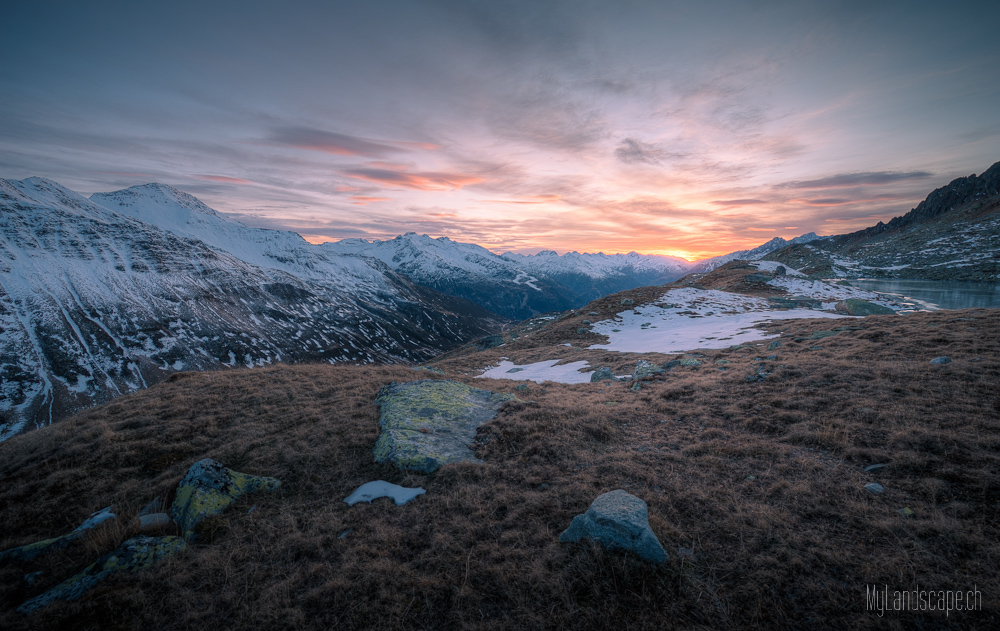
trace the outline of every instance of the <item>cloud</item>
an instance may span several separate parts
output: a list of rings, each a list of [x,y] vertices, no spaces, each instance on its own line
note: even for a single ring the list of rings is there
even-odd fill
[[[659,164],[662,158],[663,152],[654,146],[632,138],[624,138],[615,150],[615,155],[619,161],[630,164],[638,163],[651,164]]]
[[[866,172],[841,174],[814,180],[785,182],[775,186],[780,189],[812,189],[883,185],[904,181],[931,178],[933,174],[925,171],[899,172],[884,172]]]
[[[341,171],[346,176],[385,185],[427,191],[437,191],[461,189],[465,186],[482,182],[483,178],[477,176],[465,174],[434,171],[418,172],[380,168],[356,168]]]
[[[369,203],[375,202],[390,201],[391,198],[379,197],[367,196],[355,195],[348,198],[355,201],[352,203],[359,205],[365,205]]]
[[[225,176],[209,175],[193,175],[197,179],[223,183],[227,183],[247,185],[255,185],[253,181],[244,179]]]
[[[733,200],[715,200],[710,202],[711,204],[730,207],[737,206],[761,204],[768,203],[766,200],[754,199],[737,199]]]
[[[368,140],[355,136],[302,127],[285,127],[273,131],[268,140],[273,143],[303,149],[313,150],[337,155],[360,156],[378,158],[394,153],[409,151],[406,147],[387,143]]]

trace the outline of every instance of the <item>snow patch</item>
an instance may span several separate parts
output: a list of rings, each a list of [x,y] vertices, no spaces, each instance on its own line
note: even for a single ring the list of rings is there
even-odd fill
[[[540,384],[546,381],[569,384],[590,383],[591,374],[578,372],[589,367],[588,361],[578,361],[556,366],[560,359],[542,361],[524,365],[517,365],[509,361],[501,361],[499,366],[486,369],[478,378],[505,379],[521,381],[533,381]]]
[[[393,499],[397,506],[404,505],[418,496],[426,493],[425,489],[419,487],[415,488],[404,487],[380,480],[363,484],[344,500],[350,506],[362,501],[370,503],[375,499],[386,497]]]

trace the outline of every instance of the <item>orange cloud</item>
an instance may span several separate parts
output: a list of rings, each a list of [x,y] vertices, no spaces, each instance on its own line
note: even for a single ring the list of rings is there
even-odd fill
[[[483,178],[475,176],[455,173],[441,172],[412,172],[402,169],[368,168],[357,168],[343,171],[343,175],[384,185],[428,191],[439,191],[460,189],[465,186],[482,182]]]
[[[353,203],[360,205],[365,205],[372,202],[390,201],[391,198],[378,197],[362,196],[356,195],[349,198],[355,201]]]

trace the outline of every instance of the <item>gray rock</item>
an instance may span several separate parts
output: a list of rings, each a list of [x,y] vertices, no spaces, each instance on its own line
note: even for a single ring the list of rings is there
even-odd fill
[[[774,340],[768,345],[767,350],[774,350],[782,346],[781,342],[777,340]]]
[[[701,361],[697,359],[691,358],[682,358],[679,362],[679,366],[690,367],[696,367],[701,365]]]
[[[664,372],[663,369],[648,361],[644,360],[638,360],[637,365],[633,373],[633,380],[646,380],[653,379],[655,375]]]
[[[170,514],[181,530],[185,539],[191,542],[195,537],[195,527],[206,518],[220,514],[239,498],[248,493],[276,490],[280,487],[280,481],[274,478],[250,475],[234,471],[211,459],[204,459],[193,464],[178,486]]]
[[[745,275],[742,282],[749,284],[765,284],[771,280],[771,276],[764,274],[756,273]]]
[[[755,371],[750,373],[745,377],[745,381],[749,383],[753,383],[760,382],[766,379],[769,373],[764,369],[763,365],[758,364]]]
[[[529,391],[529,387],[525,384],[520,384],[515,387],[515,390],[521,392],[525,392]]]
[[[881,471],[888,465],[884,463],[880,463],[878,464],[873,464],[865,467],[863,471],[870,473],[876,473]]]
[[[775,270],[775,274],[778,276],[786,276],[787,274],[787,270],[784,266],[780,265],[778,265]]]
[[[520,367],[516,367],[508,370],[507,373],[515,373],[524,371],[525,369]]]
[[[633,305],[634,303],[634,299],[624,298],[619,302],[623,305]]]
[[[593,311],[588,313],[589,316],[598,316],[599,314],[600,313],[596,312]]]
[[[864,489],[875,495],[879,495],[883,494],[885,489],[882,485],[878,483],[873,482],[865,485]]]
[[[381,389],[375,402],[380,408],[379,424],[381,431],[373,450],[375,461],[379,463],[389,462],[404,470],[429,473],[446,464],[456,462],[479,462],[468,446],[473,443],[478,427],[496,416],[500,407],[507,401],[517,399],[513,395],[474,388],[458,382],[447,380],[422,380],[408,383],[394,383]]]
[[[591,320],[587,319],[583,319],[582,324],[586,325],[590,325],[592,324]]]
[[[952,360],[947,356],[940,356],[930,360],[930,364],[949,364]]]
[[[600,367],[592,373],[590,380],[593,384],[594,383],[606,380],[610,380],[614,381],[615,377],[609,367]]]
[[[883,315],[890,315],[896,312],[886,307],[858,299],[848,299],[835,304],[836,311],[854,316]]]
[[[577,330],[577,334],[581,334],[579,335],[586,334],[588,331],[588,329],[581,327],[580,326]]]
[[[633,552],[643,559],[658,564],[667,561],[669,557],[649,525],[647,503],[623,490],[619,489],[598,496],[584,514],[574,517],[569,527],[560,536],[560,542],[575,542],[585,538],[597,541],[609,549],[621,549]]]
[[[159,561],[184,549],[186,545],[184,540],[176,536],[160,537],[137,536],[125,542],[120,548],[103,556],[85,569],[48,591],[22,604],[16,611],[23,613],[30,613],[57,600],[74,600],[79,598],[86,592],[113,574],[121,572],[133,572],[150,567]]]

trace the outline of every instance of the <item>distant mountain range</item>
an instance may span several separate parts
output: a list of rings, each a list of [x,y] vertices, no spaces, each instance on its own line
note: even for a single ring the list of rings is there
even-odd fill
[[[521,320],[547,311],[560,311],[579,307],[603,295],[642,286],[668,283],[688,273],[692,264],[681,258],[633,253],[615,255],[568,253],[560,256],[548,250],[534,255],[505,254],[500,256],[478,245],[455,242],[446,237],[435,239],[410,232],[390,240],[374,240],[349,239],[322,245],[327,252],[361,255],[377,259],[416,282],[445,293],[464,297],[500,315]]]
[[[165,185],[152,184],[86,198],[49,180],[34,178],[0,182],[0,441],[31,424],[44,424],[78,409],[157,382],[177,371],[260,365],[281,361],[374,362],[422,361],[469,339],[499,330],[504,320],[470,302],[418,285],[374,259],[344,255],[308,243],[295,233],[250,228],[225,218],[191,196]]]

